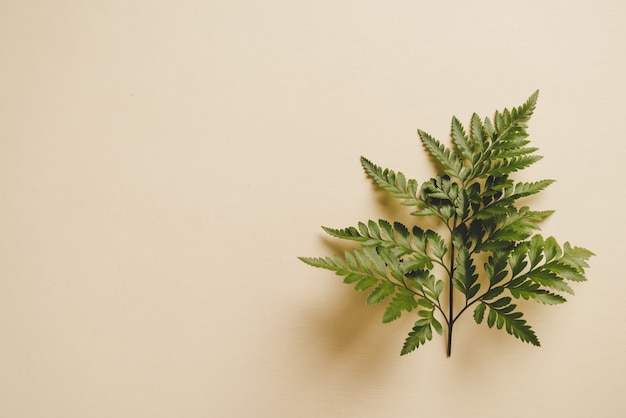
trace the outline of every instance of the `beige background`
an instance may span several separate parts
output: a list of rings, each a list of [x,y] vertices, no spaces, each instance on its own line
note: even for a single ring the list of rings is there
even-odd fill
[[[0,10],[0,418],[167,417],[620,417],[626,414],[625,306],[624,145],[623,121],[626,110],[626,3],[619,0],[571,1],[315,1],[32,1],[2,0]],[[305,267],[295,256],[328,256],[340,247],[322,237],[321,225],[345,227],[370,218],[406,218],[406,213],[384,202],[360,170],[359,155],[422,180],[433,174],[415,133],[420,127],[446,142],[451,115],[467,122],[473,111],[490,116],[494,110],[520,104],[538,87],[542,93],[531,125],[531,137],[545,158],[517,179],[555,178],[558,182],[532,201],[534,208],[558,210],[543,232],[596,251],[588,283],[575,285],[577,296],[562,306],[527,305],[527,315],[544,345],[538,349],[464,318],[457,328],[452,359],[445,358],[444,338],[437,338],[408,357],[397,355],[413,318],[381,325],[382,308],[365,308],[363,298],[330,272]]]

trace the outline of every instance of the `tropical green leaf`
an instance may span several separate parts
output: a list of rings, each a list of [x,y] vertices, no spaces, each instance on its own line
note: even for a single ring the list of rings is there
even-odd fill
[[[532,269],[536,266],[542,261],[544,257],[543,253],[544,247],[544,240],[542,236],[537,234],[529,241],[528,256],[530,264],[530,268]]]
[[[487,142],[489,139],[482,121],[478,114],[474,113],[472,116],[470,124],[471,139],[476,145],[479,151],[479,152],[474,154],[480,158],[474,163],[476,164],[484,154],[482,154],[482,151],[485,151],[487,147]]]
[[[458,253],[456,260],[456,267],[453,276],[453,284],[455,288],[465,295],[467,299],[474,297],[476,293],[480,290],[480,286],[477,282],[479,276],[475,273],[476,269],[472,259],[469,254],[469,250],[464,245],[457,249]]]
[[[379,187],[391,193],[393,197],[401,199],[403,205],[412,206],[418,206],[422,204],[421,200],[417,197],[418,187],[418,183],[414,180],[407,180],[404,174],[388,169],[383,169],[368,160],[364,157],[361,157],[361,164],[366,173]]]
[[[512,148],[502,149],[498,150],[497,155],[498,158],[505,159],[527,155],[532,154],[538,150],[538,148],[532,147],[521,147],[517,148]]]
[[[561,246],[553,236],[545,238],[538,234],[540,223],[554,211],[534,211],[519,205],[519,200],[543,191],[555,181],[549,179],[526,182],[515,181],[513,175],[542,159],[530,143],[527,123],[535,111],[538,95],[537,90],[522,105],[495,112],[492,119],[473,114],[467,127],[453,116],[450,125],[450,147],[419,129],[419,139],[437,167],[437,174],[420,185],[400,172],[380,167],[361,156],[361,164],[368,178],[402,204],[414,207],[415,224],[383,220],[370,220],[342,229],[323,227],[324,231],[332,237],[353,242],[357,247],[331,257],[299,257],[307,265],[332,271],[359,292],[367,292],[366,305],[385,304],[382,322],[392,322],[408,311],[417,318],[403,345],[401,354],[407,354],[433,338],[433,330],[442,335],[446,329],[450,356],[452,329],[458,318],[474,304],[473,316],[476,323],[503,329],[520,340],[538,346],[539,340],[514,303],[514,299],[532,300],[545,305],[558,305],[567,301],[561,294],[574,294],[570,282],[585,282],[589,260],[594,254],[585,248],[573,246],[567,242]]]
[[[439,215],[435,208],[431,207],[425,207],[417,211],[412,212],[411,215],[416,216],[423,216],[421,217],[428,216],[435,216]]]
[[[377,223],[371,220],[366,224],[360,221],[356,227],[349,227],[341,229],[322,227],[325,232],[336,238],[360,242],[365,246],[381,246],[393,250],[395,254],[400,255],[412,254],[416,251],[411,245],[412,241],[417,238],[411,236],[407,228],[399,222],[395,222],[393,226],[388,222],[380,219]]]
[[[473,154],[473,148],[467,135],[460,121],[454,116],[451,123],[451,136],[452,140],[460,154],[467,160],[471,161]]]
[[[541,181],[533,182],[517,183],[514,187],[510,188],[504,189],[503,193],[505,199],[510,199],[511,202],[519,198],[529,196],[537,193],[543,190],[553,183],[554,183],[554,180],[543,180]]]
[[[383,323],[387,323],[399,318],[403,311],[409,312],[418,307],[418,304],[415,298],[414,294],[400,287],[388,305],[383,316]]]
[[[586,281],[586,278],[583,273],[579,271],[574,267],[570,265],[564,263],[561,261],[559,262],[555,262],[549,263],[545,265],[545,269],[556,274],[563,279],[577,282]]]
[[[563,303],[567,300],[558,294],[551,293],[544,289],[541,289],[538,283],[526,280],[518,286],[513,288],[508,288],[514,298],[532,299],[541,303],[551,305]]]
[[[428,230],[426,233],[426,237],[428,244],[428,248],[433,257],[441,260],[445,255],[448,251],[448,246],[445,242],[443,238],[436,232],[432,230]]]
[[[513,250],[509,253],[508,263],[509,267],[510,265],[512,278],[514,278],[520,274],[527,266],[528,264],[526,260],[526,257],[528,253],[528,242],[522,242],[515,246]]]
[[[380,281],[378,278],[371,276],[367,275],[360,279],[357,283],[355,287],[355,290],[360,291],[364,291],[369,289],[374,286]]]
[[[538,97],[539,91],[537,90],[530,96],[524,104],[511,110],[505,109],[501,112],[496,112],[494,118],[496,131],[503,137],[507,132],[513,128],[525,128],[526,126],[524,122],[528,121],[532,115],[535,109]]]
[[[428,318],[424,318],[417,321],[406,339],[401,352],[401,355],[405,355],[413,351],[428,340],[432,340],[432,327],[431,322]]]
[[[393,294],[396,288],[394,284],[386,280],[382,280],[376,289],[371,292],[366,299],[367,305],[373,305],[381,303],[384,299]]]
[[[510,207],[507,216],[503,217],[495,217],[499,224],[490,235],[487,241],[481,246],[481,250],[494,250],[502,248],[501,243],[513,243],[524,240],[532,235],[535,230],[539,229],[538,223],[553,213],[553,211],[530,211],[527,207],[523,207],[518,210]]]
[[[545,258],[545,262],[547,263],[562,255],[562,251],[555,239],[553,237],[549,237],[544,240],[543,247],[543,251]]]
[[[458,157],[454,152],[437,140],[422,130],[417,130],[422,143],[431,156],[438,162],[441,164],[445,171],[458,177],[460,169],[459,165],[460,161]]]
[[[493,161],[493,162],[489,171],[490,175],[500,176],[512,173],[523,169],[528,167],[538,161],[542,159],[543,157],[536,155],[524,155],[508,158],[504,158],[500,160]]]
[[[477,324],[481,324],[484,318],[484,316],[485,310],[487,305],[485,303],[481,302],[475,308],[473,316]]]
[[[502,281],[508,276],[509,272],[507,269],[509,251],[495,251],[492,255],[488,257],[488,261],[484,264],[484,268],[486,275],[489,280],[490,288],[496,285]]]
[[[539,284],[543,286],[548,287],[557,291],[565,292],[573,295],[574,293],[573,289],[558,276],[553,272],[545,268],[539,268],[528,273],[524,276]]]
[[[563,256],[560,261],[571,266],[575,268],[580,272],[584,272],[585,268],[589,267],[588,261],[594,254],[594,253],[584,248],[578,247],[572,247],[567,241],[563,247]]]
[[[522,317],[523,315],[521,312],[515,311],[516,305],[510,303],[509,297],[499,299],[492,303],[488,302],[484,303],[489,308],[488,319],[488,325],[491,329],[494,325],[499,329],[503,328],[510,334],[524,342],[537,346],[541,345],[535,333]],[[475,311],[475,320],[477,316]],[[482,321],[482,317],[478,318]]]
[[[330,257],[320,258],[321,257],[316,258],[310,257],[297,257],[302,261],[309,265],[314,267],[323,268],[331,270],[335,270],[337,266]]]

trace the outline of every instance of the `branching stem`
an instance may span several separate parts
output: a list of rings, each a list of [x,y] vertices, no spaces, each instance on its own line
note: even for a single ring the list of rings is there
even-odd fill
[[[493,120],[473,114],[468,131],[454,117],[451,132],[453,147],[448,147],[423,131],[418,130],[419,137],[426,150],[442,170],[419,188],[416,180],[407,179],[404,174],[380,167],[361,157],[361,163],[367,174],[377,185],[416,210],[412,215],[436,217],[441,228],[423,230],[417,225],[411,230],[400,222],[378,221],[360,222],[358,226],[341,229],[323,228],[333,237],[361,242],[363,248],[345,251],[344,256],[318,258],[300,257],[306,264],[334,271],[360,291],[372,289],[366,301],[370,305],[391,298],[383,318],[384,322],[398,318],[404,311],[417,313],[418,319],[405,341],[401,354],[407,354],[432,338],[432,331],[443,334],[444,324],[434,317],[442,315],[447,331],[447,357],[451,356],[453,329],[456,320],[473,306],[475,322],[481,323],[488,308],[487,326],[501,328],[522,341],[538,346],[540,341],[510,298],[532,299],[545,304],[561,304],[566,300],[554,291],[572,292],[566,281],[582,281],[592,251],[565,243],[561,249],[555,239],[534,235],[538,223],[553,211],[531,211],[525,206],[518,208],[515,204],[517,199],[535,194],[551,184],[551,180],[528,183],[515,183],[507,176],[538,161],[541,157],[533,154],[538,148],[527,147],[527,123],[535,108],[538,92],[534,92],[523,105],[495,113]],[[486,259],[483,270],[477,271],[477,262]],[[443,225],[447,228],[451,240],[448,245]],[[480,278],[482,274],[489,280],[488,286]],[[512,295],[499,296],[507,289]],[[445,296],[446,284],[448,289],[447,301]]]
[[[451,353],[452,337],[452,333],[454,321],[454,309],[453,305],[454,299],[454,293],[453,278],[455,266],[455,252],[453,240],[455,230],[457,226],[457,216],[455,213],[452,227],[450,230],[450,267],[448,272],[449,280],[449,311],[447,351],[447,356],[450,357]]]

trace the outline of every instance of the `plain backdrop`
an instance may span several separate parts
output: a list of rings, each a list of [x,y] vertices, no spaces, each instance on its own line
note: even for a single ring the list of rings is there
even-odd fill
[[[8,418],[264,417],[623,417],[626,413],[625,305],[624,138],[621,127],[626,113],[626,3],[620,0],[568,1],[351,1],[83,0],[31,1],[1,0],[0,9],[0,416]],[[390,324],[381,324],[382,307],[365,307],[364,298],[330,272],[305,266],[296,256],[330,256],[343,247],[323,234],[319,226],[346,227],[371,218],[410,221],[408,214],[375,189],[359,167],[360,155],[422,181],[434,172],[416,136],[418,127],[447,143],[452,114],[467,124],[474,111],[484,116],[522,103],[539,88],[539,104],[530,125],[531,139],[545,159],[518,175],[517,180],[557,179],[556,183],[529,202],[536,209],[557,210],[543,225],[543,233],[595,251],[587,282],[574,284],[576,295],[560,307],[525,303],[526,316],[542,342],[541,349],[519,342],[502,331],[476,325],[469,314],[456,324],[452,358],[445,357],[445,338],[438,337],[408,356],[398,354],[414,319],[408,316]]]

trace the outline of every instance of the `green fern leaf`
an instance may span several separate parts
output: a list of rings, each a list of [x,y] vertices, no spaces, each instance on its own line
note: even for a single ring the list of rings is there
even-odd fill
[[[418,307],[414,294],[403,288],[399,288],[395,295],[390,302],[387,307],[384,313],[383,318],[383,323],[387,323],[399,318],[403,311],[409,312]]]
[[[513,187],[503,189],[504,199],[508,199],[508,201],[512,203],[514,201],[520,198],[530,196],[540,192],[549,186],[554,183],[554,180],[540,180],[542,181],[532,182],[518,183]]]
[[[520,142],[520,145],[509,144],[509,147],[504,147],[502,146],[494,148],[498,151],[496,155],[501,159],[506,159],[528,155],[538,151],[538,148],[532,147],[523,147]]]
[[[444,288],[444,282],[441,280],[437,280],[433,274],[427,274],[424,280],[420,283],[422,287],[421,288],[425,294],[434,299],[434,300],[438,300]]]
[[[510,334],[524,342],[527,342],[536,346],[540,346],[539,340],[534,332],[524,319],[521,319],[523,315],[521,312],[515,311],[516,305],[510,303],[512,299],[505,297],[492,302],[482,302],[489,308],[488,319],[488,325],[491,329],[495,325],[497,329],[505,329]],[[478,323],[478,319],[482,320],[482,316],[477,316],[475,311],[475,318]]]
[[[332,237],[358,243],[359,247],[332,257],[299,257],[305,264],[333,271],[357,291],[368,292],[365,301],[367,305],[386,303],[382,321],[386,323],[396,320],[405,312],[413,312],[418,318],[405,340],[401,353],[407,354],[433,338],[433,329],[440,334],[448,330],[448,355],[450,355],[452,328],[461,314],[474,304],[474,320],[505,331],[522,341],[538,346],[540,341],[512,302],[513,298],[533,301],[547,305],[557,305],[567,301],[560,293],[574,294],[569,283],[586,281],[585,271],[593,252],[564,242],[562,248],[553,236],[545,238],[537,233],[541,222],[554,211],[535,211],[517,205],[519,200],[545,190],[554,181],[514,182],[512,174],[528,167],[543,158],[535,154],[538,149],[530,145],[527,122],[534,113],[538,96],[537,90],[520,106],[495,112],[493,119],[473,114],[467,128],[454,116],[450,126],[450,148],[423,131],[418,129],[419,139],[437,167],[438,174],[418,187],[418,183],[399,172],[382,168],[361,156],[361,166],[377,186],[388,192],[402,204],[417,208],[410,214],[417,217],[432,216],[427,227],[383,220],[362,222],[344,229],[322,227]],[[448,290],[445,298],[441,298],[444,289]]]
[[[380,282],[377,288],[372,291],[366,299],[366,305],[375,305],[380,303],[389,296],[393,294],[396,288],[394,284],[388,281],[384,280]]]
[[[380,280],[378,278],[368,275],[367,276],[363,276],[357,283],[355,286],[355,290],[358,291],[365,291],[371,288],[377,284]]]
[[[413,328],[406,339],[401,351],[401,355],[405,355],[413,351],[421,345],[423,345],[427,340],[431,340],[433,335],[432,330],[431,322],[428,318],[424,318],[419,320],[415,323]]]
[[[471,139],[477,147],[480,152],[484,152],[487,148],[487,144],[491,139],[491,135],[488,134],[488,129],[486,129],[478,114],[474,113],[472,116],[470,123],[470,127]],[[477,153],[475,156],[482,157],[481,153]]]
[[[488,240],[481,244],[480,251],[494,251],[513,243],[524,240],[532,235],[535,230],[539,229],[538,223],[553,213],[553,211],[530,211],[527,207],[523,207],[518,210],[514,208],[509,208],[509,212],[506,217],[495,217],[496,224],[490,234]]]
[[[334,271],[337,271],[339,268],[333,259],[329,257],[322,258],[320,257],[315,258],[311,257],[297,257],[302,261],[307,264],[314,267],[322,268]]]
[[[588,260],[596,254],[584,248],[578,247],[572,247],[567,241],[563,247],[563,257],[561,260],[561,262],[569,265],[575,268],[580,272],[584,272],[585,268],[589,267]]]
[[[367,241],[371,238],[368,236],[363,236],[359,230],[354,227],[350,227],[342,229],[336,229],[322,226],[322,228],[325,232],[334,237],[337,238],[356,241]]]
[[[321,227],[325,232],[336,238],[360,242],[365,246],[369,247],[374,246],[381,246],[392,251],[397,256],[411,254],[415,252],[411,245],[413,238],[406,227],[398,222],[393,225],[384,220],[380,220],[376,223],[370,220],[367,224],[360,222],[357,227],[351,227],[340,229],[325,227]]]
[[[509,273],[507,269],[508,251],[496,251],[490,256],[489,256],[487,261],[484,265],[484,269],[489,282],[490,288],[496,285],[502,281],[507,277]]]
[[[491,167],[488,172],[494,176],[501,176],[509,174],[523,169],[528,167],[543,158],[542,156],[534,155],[525,155],[523,156],[515,157],[498,160],[493,162]]]
[[[559,295],[552,293],[540,288],[539,284],[526,280],[518,286],[514,288],[508,288],[514,298],[522,298],[526,300],[531,299],[537,302],[550,305],[559,304],[566,302],[566,299]]]
[[[473,315],[474,319],[477,324],[481,324],[484,318],[484,314],[486,309],[487,304],[480,302],[476,307]]]
[[[462,164],[457,155],[439,141],[422,130],[417,130],[422,143],[431,156],[443,166],[445,172],[453,176],[458,177]]]
[[[443,238],[437,232],[432,230],[425,231],[426,240],[428,244],[428,249],[434,258],[441,260],[443,260],[443,258],[448,251],[448,246]]]
[[[473,148],[467,135],[460,121],[454,116],[451,123],[451,136],[452,140],[460,154],[467,160],[471,161],[473,154]]]
[[[384,169],[374,164],[364,157],[361,157],[361,164],[366,173],[379,187],[391,193],[393,197],[403,200],[402,204],[408,206],[418,206],[424,203],[417,197],[418,187],[418,183],[414,180],[407,180],[404,174],[388,169]]]
[[[537,283],[543,286],[545,286],[557,291],[564,292],[574,295],[573,289],[561,278],[551,271],[543,268],[540,268],[527,273],[524,277],[528,278]]]
[[[527,242],[523,242],[516,245],[509,255],[508,262],[509,267],[510,265],[512,279],[516,277],[528,266],[528,262],[526,260],[528,253],[529,247],[528,249],[529,243]]]
[[[480,285],[477,282],[479,276],[475,273],[476,269],[473,263],[473,259],[469,255],[469,250],[464,246],[458,248],[458,253],[456,261],[456,266],[453,277],[453,283],[454,287],[463,293],[467,299],[473,298],[480,289]]]
[[[559,261],[560,262],[555,262],[547,263],[544,267],[548,270],[556,274],[560,277],[567,280],[578,282],[586,281],[586,278],[583,273],[572,266]]]
[[[530,119],[535,109],[539,93],[538,89],[530,96],[524,104],[511,110],[505,109],[501,112],[496,112],[494,119],[496,131],[502,136],[508,128],[520,126],[525,127],[523,123]]]

